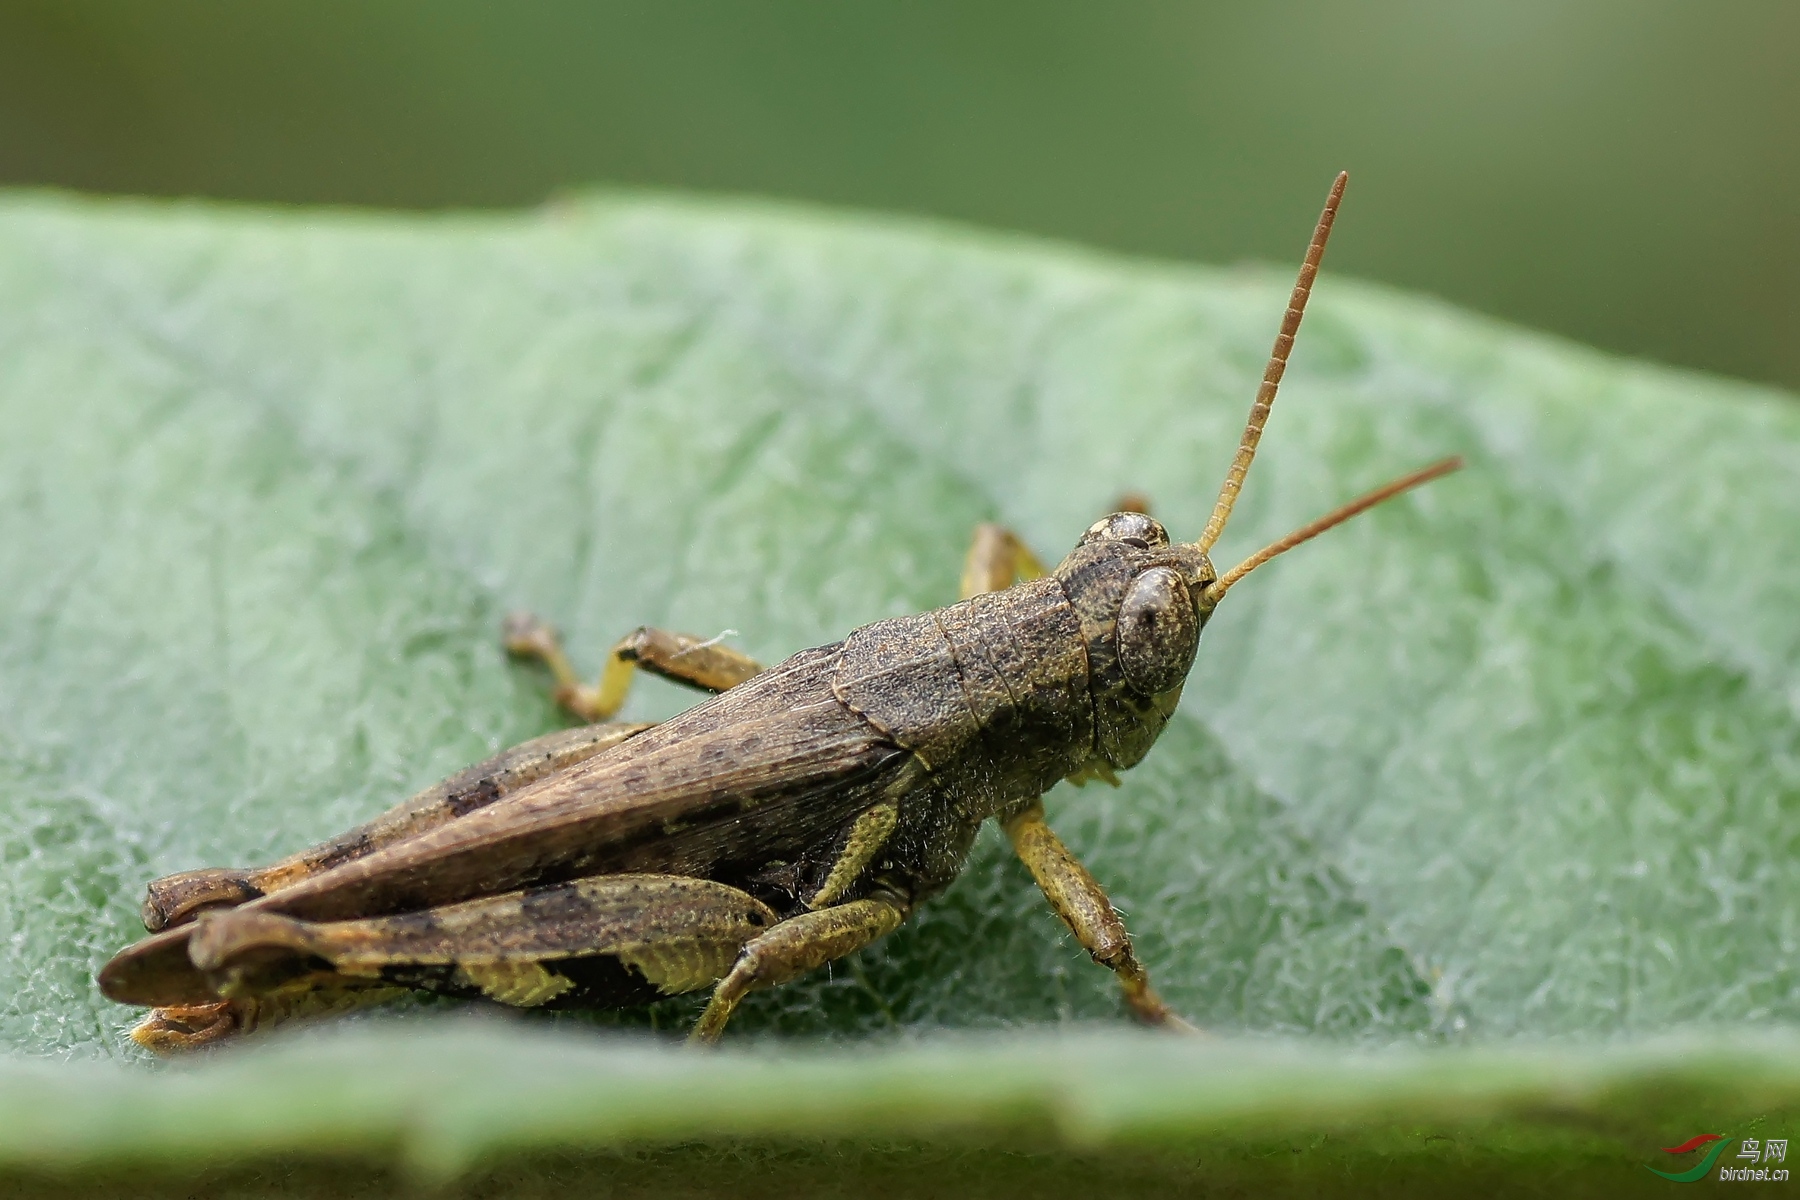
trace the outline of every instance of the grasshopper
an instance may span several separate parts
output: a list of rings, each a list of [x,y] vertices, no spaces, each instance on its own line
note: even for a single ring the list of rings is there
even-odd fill
[[[1449,458],[1364,495],[1217,574],[1208,553],[1224,528],[1259,443],[1347,181],[1338,175],[1316,227],[1235,457],[1201,537],[1179,544],[1146,511],[1119,511],[1091,525],[1055,570],[1046,570],[1013,532],[983,524],[966,558],[961,602],[928,613],[879,621],[768,668],[719,643],[643,627],[614,646],[597,685],[579,683],[552,629],[529,615],[508,618],[507,648],[543,660],[555,677],[557,701],[588,724],[528,741],[437,784],[369,823],[261,869],[202,869],[152,881],[142,912],[150,935],[117,954],[97,975],[105,996],[152,1009],[131,1037],[158,1052],[187,1048],[297,1017],[344,1011],[416,989],[531,1007],[623,1007],[711,988],[691,1039],[716,1041],[745,994],[796,978],[877,941],[957,878],[981,824],[996,818],[1055,911],[1094,960],[1116,974],[1130,1012],[1151,1025],[1190,1029],[1157,995],[1103,889],[1045,823],[1041,796],[1060,780],[1110,780],[1142,760],[1176,709],[1206,621],[1227,592],[1257,566],[1360,512],[1461,465]],[[613,722],[638,668],[715,694],[661,725]]]

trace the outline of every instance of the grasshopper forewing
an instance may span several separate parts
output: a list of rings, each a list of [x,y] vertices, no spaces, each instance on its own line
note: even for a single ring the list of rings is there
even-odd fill
[[[1176,708],[1206,620],[1230,587],[1261,562],[1382,500],[1456,468],[1446,459],[1356,500],[1218,575],[1207,554],[1225,526],[1272,405],[1346,181],[1338,176],[1321,215],[1239,448],[1206,529],[1195,543],[1177,543],[1144,511],[1122,511],[1093,524],[1055,570],[1046,571],[1010,531],[982,526],[967,557],[962,602],[926,614],[880,621],[767,669],[716,643],[643,628],[615,646],[599,684],[581,685],[548,628],[528,617],[509,618],[507,645],[550,665],[561,703],[592,724],[536,739],[454,776],[364,826],[266,868],[197,870],[152,882],[143,915],[152,935],[116,955],[98,975],[109,998],[154,1009],[132,1035],[154,1049],[184,1048],[293,1017],[343,1010],[417,988],[529,1007],[622,1006],[712,988],[692,1037],[715,1040],[744,994],[788,980],[876,941],[958,876],[980,824],[997,818],[1054,909],[1094,959],[1117,974],[1131,1012],[1151,1024],[1187,1027],[1156,995],[1105,892],[1045,823],[1040,797],[1060,779],[1109,778],[1141,761]],[[714,692],[713,698],[658,726],[609,723],[638,667]]]

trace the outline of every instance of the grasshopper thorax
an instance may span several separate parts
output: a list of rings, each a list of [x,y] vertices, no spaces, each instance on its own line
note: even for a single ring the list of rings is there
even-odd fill
[[[1120,512],[1100,520],[1087,530],[1077,547],[1110,544],[1122,552],[1123,561],[1133,574],[1119,602],[1114,635],[1121,674],[1126,684],[1143,694],[1155,696],[1180,687],[1192,665],[1200,629],[1211,609],[1202,610],[1201,597],[1216,576],[1208,555],[1194,546],[1172,545],[1163,525],[1141,512]]]

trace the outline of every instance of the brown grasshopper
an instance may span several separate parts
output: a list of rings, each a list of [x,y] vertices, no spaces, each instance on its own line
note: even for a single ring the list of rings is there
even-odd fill
[[[1093,524],[1055,571],[1046,571],[1016,536],[997,525],[980,526],[966,560],[960,603],[925,614],[880,621],[767,668],[714,642],[643,628],[614,646],[598,686],[579,684],[552,631],[531,617],[508,618],[508,649],[545,660],[557,679],[556,699],[590,724],[531,740],[449,778],[363,826],[265,868],[188,871],[151,882],[142,914],[151,935],[116,955],[97,976],[108,998],[154,1008],[131,1035],[153,1050],[185,1048],[294,1017],[344,1010],[416,989],[528,1007],[622,1007],[711,987],[692,1039],[714,1041],[745,994],[787,981],[875,942],[959,875],[981,823],[996,817],[1056,912],[1095,961],[1116,973],[1131,1012],[1150,1024],[1188,1028],[1155,993],[1100,885],[1046,825],[1040,797],[1059,780],[1107,779],[1141,761],[1175,710],[1207,619],[1231,587],[1260,564],[1379,502],[1457,468],[1449,458],[1364,495],[1217,575],[1207,553],[1223,530],[1263,432],[1347,180],[1339,175],[1321,214],[1239,447],[1203,534],[1178,544],[1145,512],[1120,511]],[[612,723],[637,667],[717,695],[661,725]]]

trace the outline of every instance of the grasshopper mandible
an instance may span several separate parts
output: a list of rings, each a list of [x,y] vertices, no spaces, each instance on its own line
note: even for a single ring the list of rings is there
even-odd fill
[[[529,1007],[622,1007],[712,988],[691,1039],[716,1040],[742,998],[846,956],[891,932],[960,873],[981,823],[996,818],[1052,906],[1094,960],[1117,974],[1129,1009],[1148,1024],[1188,1028],[1158,997],[1103,889],[1045,823],[1041,796],[1059,780],[1109,779],[1143,759],[1176,709],[1207,618],[1234,584],[1267,560],[1384,500],[1459,467],[1449,458],[1364,495],[1217,575],[1208,554],[1225,525],[1258,445],[1347,180],[1337,176],[1315,230],[1244,433],[1206,528],[1194,543],[1177,543],[1145,512],[1120,511],[1093,524],[1057,568],[1047,572],[1017,537],[997,525],[979,527],[966,561],[960,603],[925,614],[880,621],[767,669],[717,643],[643,628],[614,646],[598,686],[579,684],[551,629],[530,617],[508,618],[508,649],[543,659],[557,678],[557,700],[590,724],[537,738],[457,774],[365,825],[265,868],[195,870],[152,881],[142,912],[151,935],[116,955],[97,976],[108,998],[154,1008],[131,1035],[153,1050],[181,1049],[291,1018],[347,1010],[415,988]],[[638,667],[716,694],[662,725],[611,722]]]

